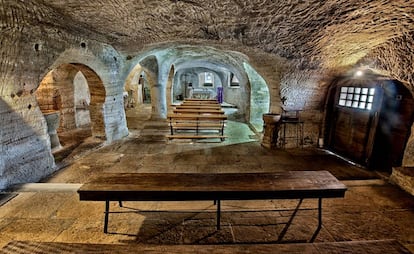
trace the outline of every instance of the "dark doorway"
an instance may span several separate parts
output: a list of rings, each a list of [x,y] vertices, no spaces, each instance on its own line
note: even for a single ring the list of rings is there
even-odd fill
[[[410,133],[413,118],[414,104],[413,98],[411,93],[404,85],[397,81],[387,80],[382,84],[383,98],[379,114],[379,118],[376,130],[372,152],[370,160],[368,162],[368,167],[385,170],[390,170],[392,166],[401,166],[406,143]]]

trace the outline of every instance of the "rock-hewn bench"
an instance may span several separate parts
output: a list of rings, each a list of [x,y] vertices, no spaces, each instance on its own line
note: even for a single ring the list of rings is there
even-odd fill
[[[82,243],[47,242],[13,241],[9,243],[1,249],[1,253],[11,253],[28,254],[37,253],[60,254],[76,253],[89,254],[111,254],[115,253],[122,254],[131,253],[144,254],[148,253],[155,254],[192,254],[196,253],[205,254],[232,254],[236,253],[241,254],[291,254],[295,253],[318,254],[346,253],[363,254],[367,253],[374,254],[408,254],[412,253],[396,240],[373,240],[369,241],[356,241],[323,243],[309,243],[287,244],[257,244],[213,245],[147,245],[125,244],[104,244]]]
[[[197,139],[214,138],[218,138],[222,141],[225,139],[224,132],[225,123],[227,119],[227,115],[214,113],[215,114],[199,113],[200,114],[192,113],[172,113],[167,116],[169,122],[170,132],[166,137],[170,139],[176,138],[187,139]]]
[[[216,174],[186,173],[130,173],[106,174],[81,186],[78,191],[81,201],[106,201],[104,225],[104,232],[108,233],[109,201],[193,201],[210,200],[217,201],[217,229],[220,230],[220,200],[255,200],[278,199],[307,199],[311,198],[318,199],[318,226],[312,237],[311,242],[315,239],[322,226],[322,198],[337,198],[344,197],[347,188],[327,171],[287,171],[289,172],[266,173],[236,173]],[[297,209],[299,209],[300,201]]]

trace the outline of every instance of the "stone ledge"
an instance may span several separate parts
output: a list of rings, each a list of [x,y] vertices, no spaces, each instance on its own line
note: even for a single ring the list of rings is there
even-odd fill
[[[26,183],[24,184],[17,184],[10,187],[9,192],[61,192],[76,192],[80,188],[82,184],[60,183]]]
[[[414,196],[414,167],[397,167],[393,168],[392,173],[390,177],[390,182],[396,184],[409,193]]]

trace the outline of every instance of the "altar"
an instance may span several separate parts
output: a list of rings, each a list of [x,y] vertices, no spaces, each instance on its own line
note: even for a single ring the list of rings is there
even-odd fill
[[[197,88],[193,90],[191,98],[200,99],[213,99],[215,96],[215,92],[213,90],[207,89],[197,89]]]

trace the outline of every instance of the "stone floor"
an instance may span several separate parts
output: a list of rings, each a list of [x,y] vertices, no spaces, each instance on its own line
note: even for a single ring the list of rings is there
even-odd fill
[[[121,209],[116,202],[112,203],[108,234],[103,233],[104,202],[80,202],[76,190],[93,176],[110,172],[212,172],[216,173],[233,172],[269,172],[289,170],[328,170],[349,187],[345,198],[326,200],[323,204],[323,227],[315,242],[397,239],[414,253],[414,197],[395,186],[388,183],[386,175],[373,172],[351,164],[325,151],[316,148],[294,149],[265,149],[259,143],[260,138],[245,125],[237,122],[229,121],[226,131],[228,138],[225,142],[206,141],[202,142],[178,141],[166,141],[164,135],[169,132],[166,122],[148,120],[149,108],[129,109],[127,113],[129,136],[110,145],[88,139],[58,163],[60,170],[41,182],[17,186],[4,193],[0,208],[0,248],[13,240],[28,240],[54,242],[130,244],[218,244],[241,243],[300,243],[310,239],[317,226],[317,201],[305,200],[298,211],[292,223],[288,223],[298,204],[298,200],[252,201],[233,201],[223,202],[222,227],[218,232],[215,228],[215,207],[212,202],[126,202]]]

